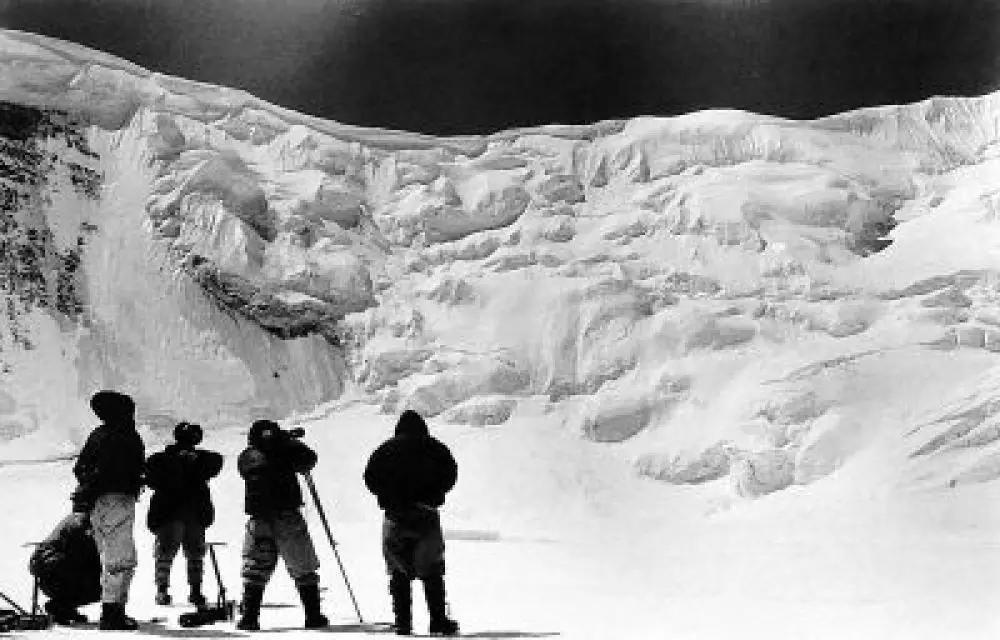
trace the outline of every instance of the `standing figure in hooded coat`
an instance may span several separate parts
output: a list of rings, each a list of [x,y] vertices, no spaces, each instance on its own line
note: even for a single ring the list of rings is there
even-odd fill
[[[319,561],[305,521],[300,510],[304,503],[296,474],[310,472],[319,459],[314,451],[271,420],[258,420],[253,423],[248,434],[248,446],[238,457],[238,470],[245,482],[245,511],[248,515],[242,553],[243,596],[237,629],[251,631],[259,630],[259,613],[264,591],[280,556],[299,592],[305,613],[305,629],[328,627],[328,619],[322,614],[318,575]]]
[[[49,535],[37,545],[29,560],[29,572],[37,579],[40,590],[49,598],[44,607],[56,624],[67,625],[88,622],[87,618],[78,611],[78,607],[99,601],[101,597],[101,561],[97,546],[90,531],[87,519],[80,514],[73,514],[63,519]]]
[[[422,581],[430,619],[429,632],[433,635],[454,635],[458,633],[458,624],[447,616],[444,579],[445,569],[445,546],[438,510],[457,481],[457,465],[447,445],[430,436],[426,423],[418,413],[409,410],[402,412],[395,429],[395,435],[377,448],[370,457],[364,475],[366,486],[378,499],[378,504],[384,511],[383,538],[383,554],[387,567],[397,635],[410,635],[412,631],[411,581],[417,577]]]
[[[102,610],[100,625],[101,630],[134,630],[138,628],[136,621],[124,613],[137,561],[134,533],[135,505],[144,481],[145,454],[144,445],[136,430],[134,418],[135,406],[131,397],[112,391],[100,391],[91,398],[90,406],[103,423],[91,432],[72,469],[79,483],[73,497],[74,512],[88,515],[101,558]]]
[[[147,516],[147,526],[156,538],[154,550],[155,560],[156,603],[163,605],[170,604],[169,586],[171,567],[178,551],[182,546],[187,563],[187,576],[190,589],[189,602],[201,608],[207,603],[201,589],[206,548],[205,531],[214,521],[214,509],[208,484],[210,480],[219,474],[223,465],[223,458],[219,453],[196,448],[203,438],[202,427],[197,424],[181,422],[174,429],[175,443],[168,445],[164,450],[151,455],[147,461],[146,483],[153,491]]]

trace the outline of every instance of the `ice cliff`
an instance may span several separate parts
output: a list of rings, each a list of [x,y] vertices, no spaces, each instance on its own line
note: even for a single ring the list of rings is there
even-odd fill
[[[872,108],[807,122],[722,110],[445,138],[348,126],[287,111],[239,91],[164,76],[82,47],[28,34],[0,31],[0,156],[1,168],[0,432],[6,456],[74,442],[90,423],[84,400],[96,387],[117,387],[136,395],[143,420],[154,430],[182,417],[220,426],[307,409],[349,394],[393,412],[408,406],[446,423],[501,429],[527,395],[547,398],[553,423],[620,450],[641,473],[669,483],[696,484],[726,478],[740,495],[756,496],[835,472],[880,437],[905,403],[911,419],[894,439],[899,455],[912,460],[912,481],[957,482],[992,479],[1000,473],[996,353],[1000,353],[1000,94]]]

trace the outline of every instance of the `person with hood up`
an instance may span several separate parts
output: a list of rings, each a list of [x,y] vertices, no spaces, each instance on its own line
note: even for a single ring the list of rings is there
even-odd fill
[[[90,402],[91,408],[102,422],[88,437],[73,468],[79,484],[73,496],[74,512],[89,519],[101,560],[102,610],[99,627],[103,630],[136,630],[138,623],[124,612],[137,561],[134,533],[135,505],[144,481],[145,451],[143,442],[135,427],[135,404],[130,396],[105,389],[94,394]]]
[[[101,561],[97,546],[91,533],[87,519],[80,514],[73,514],[63,519],[45,539],[37,545],[29,560],[29,572],[37,579],[39,588],[49,599],[43,607],[57,625],[68,625],[86,623],[89,619],[78,611],[78,607],[96,602],[101,599]]]
[[[224,458],[217,452],[196,448],[203,438],[201,425],[181,421],[174,429],[175,442],[166,446],[164,450],[151,455],[147,461],[146,483],[153,491],[147,516],[147,526],[155,536],[155,563],[156,603],[162,605],[171,604],[169,589],[171,567],[179,549],[183,547],[187,565],[187,576],[190,589],[188,601],[200,608],[207,604],[201,588],[206,550],[206,530],[214,521],[215,514],[208,483],[221,472]]]
[[[321,611],[318,569],[319,561],[305,521],[299,508],[304,504],[296,474],[311,472],[318,460],[317,454],[288,431],[283,430],[272,420],[258,420],[253,423],[248,434],[248,446],[238,457],[238,470],[245,482],[245,511],[249,517],[242,550],[243,564],[242,568],[243,590],[240,619],[237,624],[238,630],[259,631],[259,613],[264,591],[280,556],[299,592],[305,613],[305,629],[325,628],[330,623]]]
[[[447,616],[444,579],[445,569],[445,546],[438,509],[457,481],[457,465],[448,447],[430,435],[426,423],[418,413],[408,409],[402,413],[395,428],[394,436],[379,446],[370,457],[364,473],[364,480],[368,489],[377,497],[379,506],[384,510],[382,548],[389,575],[389,588],[395,620],[394,627],[397,635],[412,634],[411,581],[416,578],[422,581],[430,619],[429,630],[430,635],[457,635],[460,625]]]

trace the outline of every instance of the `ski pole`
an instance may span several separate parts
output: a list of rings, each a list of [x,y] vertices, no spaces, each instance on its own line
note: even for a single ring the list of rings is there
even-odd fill
[[[306,472],[304,475],[306,483],[311,495],[328,539],[336,559],[350,597],[354,607],[360,624],[365,624],[362,616],[337,548],[337,543],[334,539],[324,510],[320,501],[318,493],[310,473]]]

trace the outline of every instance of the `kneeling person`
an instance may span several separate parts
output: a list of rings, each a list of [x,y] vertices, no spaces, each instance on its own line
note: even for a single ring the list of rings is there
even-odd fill
[[[56,624],[65,625],[88,622],[87,618],[78,611],[78,607],[99,601],[101,597],[101,561],[97,546],[90,531],[87,516],[77,513],[67,517],[58,524],[51,534],[40,543],[30,557],[29,566],[30,573],[37,579],[39,588],[49,599],[45,604],[45,609]]]
[[[146,483],[153,491],[147,518],[147,526],[155,536],[155,561],[156,603],[163,605],[170,604],[169,586],[171,567],[178,551],[182,548],[186,559],[188,584],[190,588],[189,602],[201,608],[207,603],[202,591],[203,565],[206,552],[205,531],[214,521],[214,510],[208,482],[220,473],[224,458],[216,452],[196,448],[204,436],[200,425],[182,422],[174,428],[175,443],[150,456],[147,462]]]
[[[264,590],[280,556],[298,589],[305,612],[305,628],[319,628],[328,626],[328,620],[321,612],[318,571],[319,563],[305,520],[300,511],[303,501],[296,474],[310,471],[318,460],[314,451],[270,420],[259,420],[253,423],[248,436],[248,446],[238,457],[238,469],[246,484],[245,512],[249,515],[244,539],[242,576],[243,582],[242,614],[236,628],[243,630],[258,630],[260,608]]]

